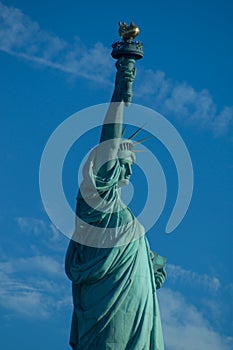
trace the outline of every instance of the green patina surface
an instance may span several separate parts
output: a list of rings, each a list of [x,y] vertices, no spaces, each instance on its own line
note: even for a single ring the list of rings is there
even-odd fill
[[[129,157],[130,150],[126,150],[126,162],[122,165],[117,156],[120,146],[119,141],[114,141],[121,137],[123,117],[123,106],[130,103],[132,96],[132,84],[135,76],[134,59],[128,58],[120,58],[116,65],[118,71],[112,101],[104,121],[99,146],[91,152],[83,170],[83,180],[77,198],[77,211],[76,232],[68,247],[66,258],[66,272],[72,283],[74,309],[73,314],[70,341],[72,348],[76,350],[164,350],[164,345],[156,289],[160,288],[166,277],[164,269],[165,259],[151,251],[142,226],[134,216],[130,209],[123,205],[120,196],[119,179]],[[105,245],[106,239],[117,243],[119,237],[128,238],[119,245],[115,244]],[[110,140],[112,144],[107,150],[101,147],[102,142]],[[106,151],[111,160],[102,166]],[[104,229],[111,229],[113,236],[109,237],[109,231]],[[101,230],[105,231],[105,236],[100,234]]]

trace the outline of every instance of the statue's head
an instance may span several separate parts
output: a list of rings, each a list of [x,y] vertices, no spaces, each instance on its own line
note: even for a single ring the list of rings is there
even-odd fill
[[[129,184],[129,180],[131,175],[132,175],[132,166],[136,161],[136,157],[135,153],[141,151],[139,150],[135,150],[134,147],[139,144],[140,144],[149,139],[151,139],[151,136],[147,137],[135,142],[132,140],[143,130],[143,126],[142,126],[131,135],[128,139],[124,139],[123,136],[125,131],[125,127],[122,133],[122,140],[119,146],[118,153],[118,157],[121,167],[122,170],[120,176],[118,185],[121,187]]]
[[[132,165],[135,163],[136,159],[135,152],[134,154],[133,148],[134,146],[132,141],[123,139],[119,146],[118,155],[119,161],[121,168],[121,173],[120,173],[118,186],[121,187],[129,184],[130,178],[132,174]]]

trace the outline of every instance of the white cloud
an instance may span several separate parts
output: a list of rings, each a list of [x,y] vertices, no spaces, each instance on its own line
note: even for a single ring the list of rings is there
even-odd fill
[[[0,288],[0,305],[5,308],[15,313],[13,314],[18,314],[29,317],[43,318],[47,318],[49,316],[49,312],[43,299],[43,294],[34,286],[24,282],[19,279],[15,278],[0,270],[1,283]]]
[[[42,233],[42,232],[46,232],[48,229],[48,224],[44,221],[43,220],[29,217],[17,217],[16,220],[17,223],[22,232],[29,233],[36,235],[38,235]]]
[[[210,275],[204,274],[199,274],[195,272],[188,270],[185,269],[180,266],[171,264],[167,264],[167,268],[170,282],[175,284],[182,283],[182,285],[191,285],[193,289],[193,287],[203,288],[208,290],[209,291],[213,292],[217,292],[220,287],[220,282],[218,278],[209,276]]]
[[[104,47],[102,43],[98,42],[93,47],[87,48],[77,37],[72,44],[71,44],[53,34],[41,29],[38,23],[33,21],[20,10],[16,8],[4,6],[0,1],[0,50],[12,55],[22,58],[35,63],[65,72],[70,75],[76,77],[82,77],[93,82],[97,82],[103,84],[101,86],[112,85],[112,80],[111,76],[114,70],[109,48]],[[233,122],[233,106],[226,106],[219,111],[209,91],[205,89],[197,91],[191,86],[184,82],[176,82],[166,77],[165,73],[161,71],[146,70],[141,68],[138,71],[136,82],[135,96],[143,99],[143,103],[148,102],[151,106],[167,116],[173,115],[184,124],[190,124],[201,129],[211,130],[214,135],[218,137],[226,134],[232,126]]]
[[[46,31],[42,30],[37,22],[33,21],[19,9],[12,7],[5,6],[0,1],[0,50],[1,50],[11,55],[20,57],[27,60],[77,76],[90,80],[107,84],[113,84],[108,80],[113,70],[111,59],[109,53],[109,49],[105,48],[101,43],[96,43],[92,48],[88,49],[76,38],[72,44],[67,43],[62,39],[55,35]]]
[[[232,297],[230,294],[229,286],[221,282],[216,276],[203,273],[199,273],[185,269],[180,266],[168,264],[167,267],[168,276],[166,286],[171,289],[175,288],[176,291],[179,291],[183,294],[188,295],[189,301],[194,304],[201,310],[204,317],[211,321],[212,325],[216,328],[227,329],[231,328],[232,320],[231,310],[232,308]]]
[[[13,315],[19,315],[31,318],[48,318],[53,314],[58,313],[65,308],[71,308],[71,289],[68,285],[68,280],[65,275],[63,265],[50,257],[42,256],[31,256],[33,257],[13,259],[6,261],[0,263],[0,277],[1,281],[0,290],[0,305],[9,311],[13,312]]]
[[[57,251],[63,251],[67,244],[67,238],[61,234],[61,232],[50,222],[44,220],[31,217],[16,217],[15,219],[18,226],[21,232],[25,234],[30,235],[30,240],[31,242],[34,236],[40,236],[41,240],[40,242],[50,249]]]
[[[64,269],[63,265],[52,258],[48,256],[38,255],[40,256],[35,256],[31,257],[14,259],[15,260],[0,263],[0,270],[4,271],[7,273],[14,273],[22,271],[26,272],[39,271],[43,273],[45,273],[49,275],[56,275],[61,276],[61,274],[64,275],[63,271]]]
[[[216,115],[214,121],[212,125],[213,132],[215,136],[221,136],[227,133],[227,132],[230,126],[231,128],[233,124],[233,108],[232,106],[230,107],[227,106],[223,108],[223,109],[220,113]]]
[[[176,82],[171,79],[167,78],[164,72],[140,69],[138,76],[137,96],[144,99],[154,108],[156,108],[159,112],[169,116],[172,115],[186,125],[191,124],[200,129],[209,130],[217,137],[222,136],[227,133],[233,124],[233,106],[225,106],[220,112],[218,109],[209,91],[206,88],[200,91],[196,91],[192,86],[184,82]]]
[[[220,350],[230,350],[230,337],[220,334],[212,328],[208,320],[204,318],[201,312],[193,305],[189,304],[181,294],[166,288],[163,288],[159,294],[159,298],[161,309],[163,327],[164,331],[165,345],[166,350]]]
[[[11,313],[11,317],[21,315],[22,317],[42,319],[58,316],[66,310],[72,311],[71,285],[64,273],[64,266],[58,261],[50,257],[41,255],[15,259],[4,261],[0,263],[0,277],[1,281],[0,290],[0,305]],[[185,300],[181,293],[175,292],[167,288],[163,288],[159,293],[159,297],[161,308],[164,331],[166,350],[192,350],[196,349],[203,350],[230,350],[227,344],[231,342],[231,338],[222,335],[212,328],[208,320],[203,316],[202,312]],[[173,268],[177,275],[181,275],[189,280],[190,272],[186,273],[182,268]],[[206,283],[204,278],[202,283]],[[212,284],[208,281],[207,285]]]

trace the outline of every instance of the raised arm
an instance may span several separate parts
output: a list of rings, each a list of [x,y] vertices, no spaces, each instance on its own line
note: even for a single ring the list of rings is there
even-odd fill
[[[117,71],[114,90],[110,104],[103,123],[101,135],[100,140],[100,145],[97,152],[96,162],[95,164],[96,170],[102,176],[114,166],[116,162],[117,158],[117,153],[119,148],[120,140],[122,136],[122,132],[123,116],[124,105],[128,106],[130,104],[132,97],[132,84],[134,80],[135,76],[135,71],[134,64],[136,60],[122,57],[116,62]]]

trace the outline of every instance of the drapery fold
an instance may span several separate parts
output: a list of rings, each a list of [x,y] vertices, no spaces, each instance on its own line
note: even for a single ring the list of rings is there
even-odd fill
[[[76,350],[164,350],[163,340],[154,274],[149,245],[144,233],[144,229],[131,212],[121,201],[117,186],[120,171],[118,161],[104,179],[97,176],[94,167],[96,151],[93,149],[84,167],[83,174],[83,179],[77,199],[77,207],[76,230],[67,250],[66,259],[66,272],[72,283],[74,309],[73,313],[70,340],[71,347]]]

